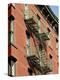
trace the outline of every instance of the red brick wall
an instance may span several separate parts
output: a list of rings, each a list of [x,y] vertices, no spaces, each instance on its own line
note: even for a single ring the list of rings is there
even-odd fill
[[[12,7],[11,10],[11,14],[14,15],[15,18],[14,23],[14,45],[18,48],[16,49],[15,47],[11,46],[11,53],[9,49],[9,57],[11,55],[15,57],[17,59],[16,66],[16,75],[18,76],[22,75],[21,76],[29,75],[28,72],[28,67],[29,67],[26,57],[26,34],[25,30],[26,32],[26,27],[24,21],[24,13],[23,15],[24,9],[24,5],[20,4],[22,5],[18,4],[15,4],[15,8]],[[53,73],[58,73],[58,67],[57,60],[58,62],[57,54],[56,43],[56,39],[57,35],[56,34],[52,29],[49,24],[48,24],[44,18],[34,5],[29,5],[29,6],[31,13],[30,13],[32,17],[33,14],[37,15],[37,13],[40,17],[41,29],[42,32],[44,29],[44,27],[49,28],[51,31],[51,37],[50,42],[51,40],[50,48],[51,46],[52,50],[50,49],[48,43],[47,45],[47,57],[48,55],[48,58],[50,53],[53,57],[52,62],[53,60]],[[34,45],[32,38],[31,39],[32,41],[31,41],[33,45]],[[10,10],[8,14],[9,14],[8,17],[10,14]],[[49,41],[46,42],[47,44],[48,42]]]

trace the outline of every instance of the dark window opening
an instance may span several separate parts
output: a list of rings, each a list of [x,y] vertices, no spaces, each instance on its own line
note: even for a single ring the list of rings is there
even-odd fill
[[[16,18],[12,15],[11,14],[8,18],[9,21],[14,20]]]
[[[30,33],[27,29],[26,31],[26,33],[28,40],[30,37]]]
[[[32,75],[33,72],[31,68],[28,68],[29,75]]]
[[[50,25],[52,21],[52,19],[49,15],[48,21],[49,19]]]
[[[58,39],[56,37],[56,42],[58,42]]]
[[[48,32],[50,32],[50,30],[51,29],[47,28]]]
[[[11,76],[12,77],[16,75],[16,63],[17,59],[12,56],[9,56],[8,59],[8,76]]]
[[[37,17],[39,21],[40,19],[40,17],[37,13]]]
[[[43,44],[39,44],[40,51],[41,50],[43,50],[45,46],[45,43],[43,47]]]
[[[52,59],[52,55],[51,54],[49,55],[50,59]]]

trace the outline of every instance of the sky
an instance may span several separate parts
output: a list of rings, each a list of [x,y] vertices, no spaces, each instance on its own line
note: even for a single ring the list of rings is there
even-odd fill
[[[50,6],[50,7],[56,16],[59,17],[59,7],[57,6]]]

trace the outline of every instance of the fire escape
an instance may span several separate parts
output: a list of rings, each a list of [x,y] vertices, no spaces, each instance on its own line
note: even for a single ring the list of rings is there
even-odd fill
[[[47,73],[52,71],[52,67],[51,66],[52,64],[50,63],[50,60],[47,58],[46,51],[45,51],[45,47],[47,47],[45,46],[45,43],[44,43],[46,40],[49,40],[49,33],[48,32],[43,32],[43,33],[39,32],[39,28],[41,26],[37,25],[37,22],[35,22],[34,18],[29,16],[29,8],[28,8],[28,5],[25,5],[24,17],[26,18],[24,19],[27,29],[31,35],[32,34],[32,36],[35,42],[37,41],[35,39],[34,36],[36,37],[36,39],[39,41],[38,45],[36,45],[37,51],[39,52],[37,54],[38,54],[38,56],[37,55],[33,55],[33,52],[32,55],[27,55],[27,59],[30,66],[30,67],[35,68],[42,74],[47,74]],[[31,53],[31,50],[30,53]],[[33,36],[33,35],[35,35]]]

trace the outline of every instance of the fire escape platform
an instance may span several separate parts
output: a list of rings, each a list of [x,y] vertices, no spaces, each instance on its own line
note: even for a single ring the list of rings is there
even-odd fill
[[[29,18],[31,19],[24,20],[26,24],[27,28],[30,32],[34,33],[34,34],[40,41],[42,39],[44,41],[49,40],[49,38],[46,31],[46,34],[45,32],[41,33],[38,32],[37,28],[38,27],[33,25],[36,24],[36,23],[33,18]]]
[[[39,58],[34,55],[32,56],[27,57],[28,62],[30,66],[34,67],[38,70],[43,74],[45,74],[52,71],[48,66],[48,65],[42,67],[40,64],[40,62]]]

